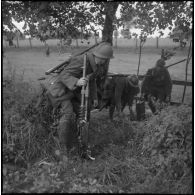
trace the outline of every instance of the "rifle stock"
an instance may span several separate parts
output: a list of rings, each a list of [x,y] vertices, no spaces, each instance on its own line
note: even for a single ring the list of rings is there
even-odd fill
[[[45,75],[48,75],[55,72],[55,71],[68,64],[70,60],[70,58],[67,59],[67,60],[54,67],[50,69],[45,72]]]

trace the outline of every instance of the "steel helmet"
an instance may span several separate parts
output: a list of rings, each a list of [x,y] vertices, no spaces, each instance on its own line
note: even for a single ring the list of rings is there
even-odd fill
[[[114,58],[113,54],[113,50],[111,45],[109,44],[102,44],[98,46],[93,52],[93,54],[97,57],[106,59],[113,58]]]
[[[133,87],[138,87],[139,85],[139,80],[137,76],[136,75],[132,75],[127,77],[129,84]]]

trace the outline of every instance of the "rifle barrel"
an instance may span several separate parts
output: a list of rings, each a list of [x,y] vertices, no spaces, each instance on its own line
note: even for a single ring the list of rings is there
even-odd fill
[[[186,59],[184,59],[180,61],[166,66],[164,67],[168,68],[172,66],[180,63],[186,61]]]
[[[84,105],[85,95],[85,86],[82,86],[81,95],[81,107],[85,106]],[[86,59],[87,57],[85,53],[84,58],[84,62],[83,73],[83,77],[86,77]]]

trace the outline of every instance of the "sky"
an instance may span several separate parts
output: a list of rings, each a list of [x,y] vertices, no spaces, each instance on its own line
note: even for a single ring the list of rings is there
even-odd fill
[[[20,31],[22,32],[25,31],[21,28],[24,26],[24,22],[17,23],[17,22],[13,20],[13,22]],[[133,33],[137,33],[139,35],[141,31],[141,29],[130,28],[132,29],[130,29],[131,34]],[[163,30],[165,31],[161,31],[165,34],[162,36],[161,35],[162,38],[167,37],[170,32],[170,30],[168,29]],[[120,11],[121,6],[120,4],[116,12],[116,17],[119,18],[121,14]],[[148,36],[149,37],[154,37],[154,38],[160,35],[159,34],[157,31],[152,35]],[[102,37],[102,33],[100,29],[99,32],[100,37]],[[119,27],[118,31],[121,32],[122,28],[123,27]]]

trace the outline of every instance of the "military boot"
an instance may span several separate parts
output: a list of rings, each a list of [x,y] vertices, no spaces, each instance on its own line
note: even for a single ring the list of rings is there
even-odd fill
[[[68,137],[67,139],[69,128],[70,130],[70,122],[69,120],[65,120],[62,122],[60,122],[58,130],[59,139],[60,151],[60,155],[64,156],[68,156],[67,149],[67,141]]]
[[[94,161],[95,159],[95,158],[91,156],[91,150],[89,146],[83,145],[80,152],[80,155],[82,159],[90,160]]]

